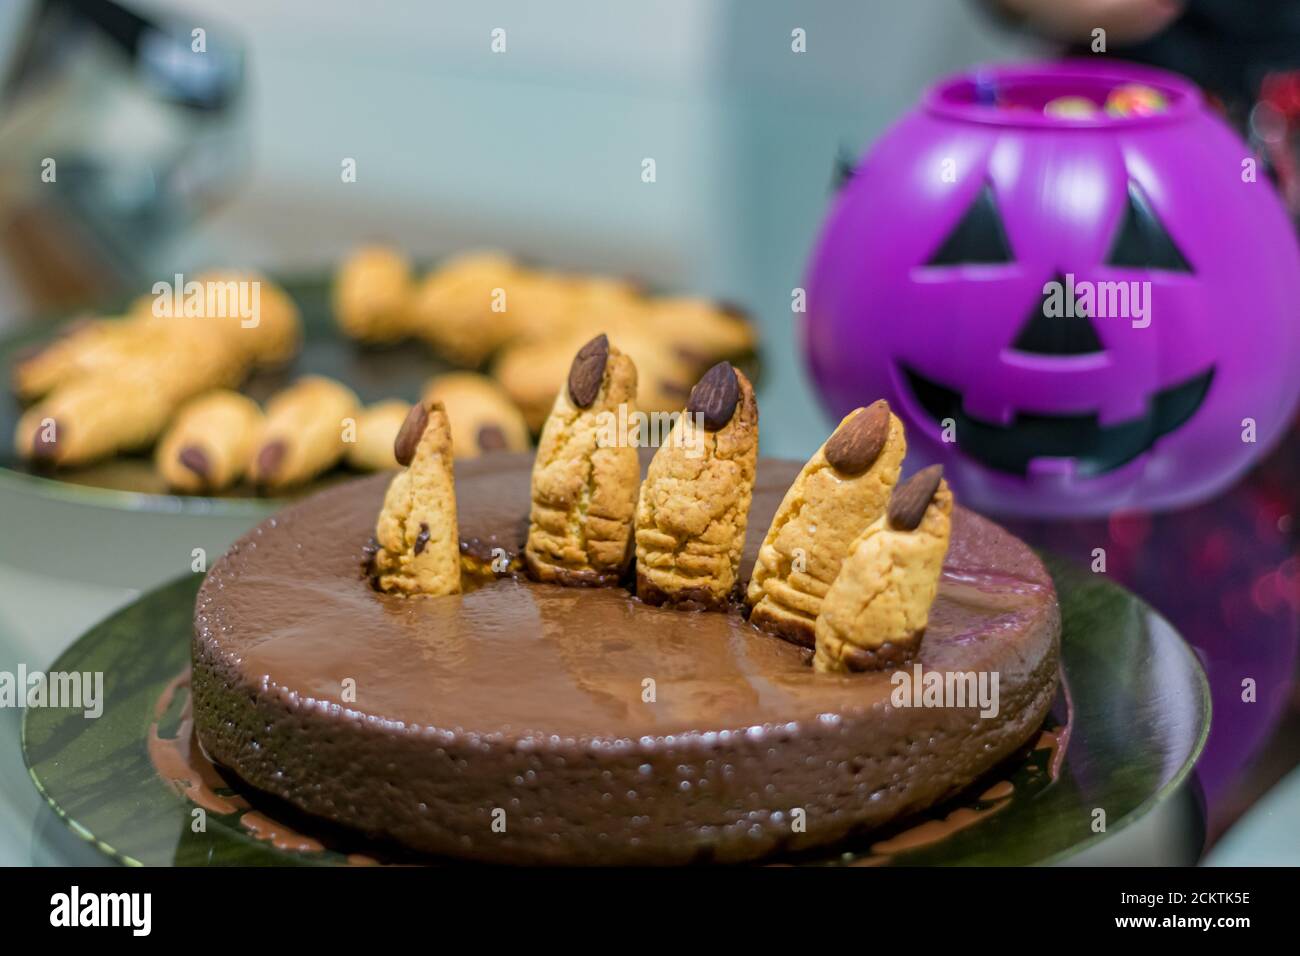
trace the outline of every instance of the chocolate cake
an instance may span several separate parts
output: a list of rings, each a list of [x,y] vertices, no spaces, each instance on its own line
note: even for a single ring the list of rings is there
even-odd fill
[[[958,507],[937,599],[915,662],[903,669],[841,675],[814,673],[809,650],[751,626],[740,612],[692,612],[646,605],[621,588],[568,588],[534,582],[513,571],[445,597],[403,597],[374,591],[363,573],[364,554],[390,477],[379,475],[327,490],[280,513],[249,532],[211,569],[197,599],[193,648],[193,697],[196,734],[207,755],[248,783],[314,815],[429,854],[511,863],[642,863],[731,862],[824,845],[931,806],[966,787],[1029,739],[1046,716],[1058,684],[1059,612],[1048,572],[1026,546],[993,523]],[[456,465],[461,552],[469,564],[518,567],[528,519],[531,456],[500,454]],[[928,671],[998,674],[997,714],[981,717],[979,706],[897,706],[890,696],[915,664]],[[760,460],[741,570],[743,588],[766,528],[800,466],[796,462]]]

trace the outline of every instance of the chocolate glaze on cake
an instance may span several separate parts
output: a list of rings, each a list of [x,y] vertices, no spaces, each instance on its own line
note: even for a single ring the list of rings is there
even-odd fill
[[[739,613],[697,613],[647,606],[620,589],[561,588],[507,577],[454,597],[405,598],[377,593],[365,581],[360,568],[389,477],[381,475],[325,491],[260,524],[212,568],[196,600],[192,696],[197,736],[208,755],[246,780],[306,811],[418,850],[485,861],[584,863],[740,861],[826,844],[926,807],[963,789],[1032,736],[1048,712],[1057,684],[1059,613],[1049,576],[1028,548],[1000,528],[960,507],[954,514],[952,542],[927,634],[915,659],[926,669],[999,673],[998,715],[981,719],[977,707],[892,707],[891,671],[843,676],[814,674],[807,650],[751,627]],[[487,562],[497,547],[517,558],[526,533],[531,457],[498,454],[456,465],[462,551]],[[766,459],[759,464],[742,577],[746,579],[765,530],[799,465]],[[803,832],[791,825],[801,808]]]

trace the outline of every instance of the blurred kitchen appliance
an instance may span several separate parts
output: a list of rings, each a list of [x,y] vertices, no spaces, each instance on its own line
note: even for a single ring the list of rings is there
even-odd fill
[[[0,325],[20,313],[34,313],[120,297],[143,283],[151,260],[176,232],[230,192],[248,162],[248,144],[238,108],[244,73],[243,53],[219,25],[196,22],[178,13],[147,17],[111,0],[7,0],[0,18],[0,309]]]

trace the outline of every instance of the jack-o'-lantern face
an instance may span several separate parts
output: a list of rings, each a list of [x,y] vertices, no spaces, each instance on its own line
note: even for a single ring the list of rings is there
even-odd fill
[[[1170,114],[1145,120],[1100,119],[1081,123],[997,112],[963,102],[962,80],[936,87],[925,109],[891,131],[866,158],[837,199],[811,269],[805,342],[820,391],[835,415],[884,395],[905,418],[917,461],[944,461],[959,495],[993,510],[1039,513],[1093,513],[1134,505],[1166,506],[1201,496],[1231,480],[1268,439],[1282,433],[1297,397],[1297,327],[1292,317],[1300,298],[1300,263],[1291,229],[1268,183],[1241,181],[1243,145],[1201,109],[1195,91],[1179,80],[1142,71],[1165,82]],[[1090,86],[1117,81],[1086,66],[1067,79],[1104,101]]]
[[[1033,458],[1073,459],[1076,475],[1091,476],[1120,467],[1148,450],[1159,439],[1187,422],[1202,404],[1213,379],[1213,363],[1186,380],[1154,391],[1143,411],[1128,420],[1102,425],[1097,412],[1050,414],[1016,411],[1010,422],[985,421],[966,413],[960,391],[931,379],[905,363],[900,366],[915,401],[938,426],[951,421],[965,454],[991,468],[1024,477]],[[1120,312],[1109,317],[1146,322],[1145,286],[1113,282],[1104,288],[1120,306],[1127,297],[1127,308],[1111,309],[1109,298],[1099,304],[1095,286],[1088,291],[1093,302],[1085,305],[1074,295],[1074,308],[1055,308],[1056,302],[1077,289],[1071,276],[1053,276],[1007,347],[1022,362],[1049,368],[1057,361],[1064,372],[1080,356],[1086,361],[1104,361],[1105,347],[1094,323],[1103,313]],[[1151,270],[1191,276],[1193,271],[1136,186],[1130,185],[1127,207],[1103,265],[1116,269]],[[985,187],[929,260],[925,268],[939,270],[976,265],[1010,264],[1013,260],[991,188]]]

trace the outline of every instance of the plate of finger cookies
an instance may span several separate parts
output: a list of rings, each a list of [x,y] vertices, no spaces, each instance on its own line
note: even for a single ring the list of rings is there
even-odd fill
[[[536,450],[455,459],[455,413],[437,397],[421,396],[398,425],[391,448],[396,470],[339,483],[285,506],[234,543],[199,582],[193,575],[151,593],[84,637],[59,666],[114,667],[124,705],[76,737],[52,710],[28,713],[23,748],[36,783],[59,814],[121,861],[340,864],[453,860],[510,864],[887,863],[1038,863],[1080,857],[1182,796],[1208,730],[1208,687],[1193,655],[1169,625],[1123,590],[1041,556],[996,524],[960,505],[938,465],[908,472],[906,428],[884,399],[849,412],[805,462],[759,458],[759,402],[748,375],[724,359],[705,370],[657,436],[638,418],[640,367],[614,334],[599,333],[577,347],[552,398]],[[145,654],[133,636],[145,622],[161,622],[156,651]],[[110,752],[133,772],[107,781],[94,763]]]
[[[456,457],[529,449],[565,373],[574,342],[590,338],[596,326],[619,328],[651,372],[646,407],[674,408],[703,369],[719,359],[753,360],[756,339],[750,323],[733,308],[702,299],[650,295],[633,281],[536,269],[497,252],[457,255],[422,273],[397,249],[370,245],[349,256],[329,276],[274,280],[255,273],[226,270],[161,283],[111,316],[78,317],[50,333],[30,329],[0,343],[0,358],[9,369],[10,392],[0,403],[0,422],[13,437],[0,454],[0,477],[37,493],[75,495],[78,500],[111,507],[228,512],[265,511],[267,500],[297,496],[355,474],[395,467],[391,443],[413,400],[429,395],[454,412]]]

